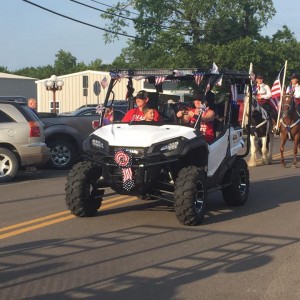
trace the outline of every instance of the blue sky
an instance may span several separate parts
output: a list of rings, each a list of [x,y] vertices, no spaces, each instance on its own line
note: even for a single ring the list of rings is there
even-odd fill
[[[20,0],[0,0],[0,22],[1,26],[0,35],[1,44],[0,49],[0,66],[7,67],[10,72],[25,67],[33,67],[44,66],[48,64],[53,65],[55,58],[55,54],[61,49],[68,51],[77,58],[77,62],[83,62],[87,64],[99,57],[105,63],[110,63],[120,54],[121,48],[125,47],[128,38],[122,37],[117,41],[112,44],[105,45],[102,31],[63,18],[50,13]],[[296,0],[272,0],[277,11],[276,16],[268,22],[268,27],[264,29],[263,34],[271,35],[284,25],[287,25],[295,34],[296,38],[300,41],[300,25],[299,21],[300,11],[300,5],[295,5]],[[68,0],[29,0],[32,2],[77,19],[100,27],[104,27],[105,23],[100,17],[100,12],[86,8]],[[96,3],[88,0],[79,0],[79,1],[104,10],[105,6]],[[106,3],[112,6],[117,0],[100,0],[97,2]]]

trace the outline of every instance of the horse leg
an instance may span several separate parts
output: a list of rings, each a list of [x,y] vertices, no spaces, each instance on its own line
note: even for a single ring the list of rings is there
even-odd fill
[[[284,168],[286,165],[284,158],[284,147],[287,140],[287,135],[286,133],[282,133],[281,136],[280,150],[281,160],[281,164]]]
[[[267,153],[268,152],[267,145],[267,138],[266,136],[261,138],[262,144],[262,164],[268,164],[268,160]]]
[[[257,150],[256,137],[254,135],[250,135],[250,157],[247,163],[249,167],[256,167],[257,165],[257,159],[256,154]]]
[[[269,133],[269,137],[268,152],[268,163],[271,164],[272,164],[273,160],[272,156],[273,152],[274,135],[273,133]]]

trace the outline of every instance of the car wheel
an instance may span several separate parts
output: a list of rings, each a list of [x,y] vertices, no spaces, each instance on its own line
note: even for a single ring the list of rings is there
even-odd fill
[[[15,155],[12,151],[9,150],[4,148],[0,148],[0,182],[6,182],[11,181],[15,177],[18,170],[18,161]]]
[[[74,147],[70,142],[61,140],[56,140],[51,142],[50,142],[48,146],[50,149],[50,159],[48,164],[53,168],[56,169],[66,169],[70,168],[73,164],[75,160],[75,156],[76,156]]]
[[[180,223],[187,225],[196,225],[200,224],[203,220],[205,215],[207,202],[207,192],[206,173],[202,168],[198,168],[194,166],[190,166],[182,169],[179,173],[175,183],[174,198],[174,208],[176,216]]]
[[[232,167],[225,176],[225,178],[231,178],[231,184],[223,188],[222,191],[223,198],[226,204],[230,206],[239,206],[244,205],[248,198],[250,182],[249,177],[249,172],[247,164],[244,159],[237,158],[234,163]]]
[[[100,207],[102,203],[102,197],[104,193],[104,189],[101,186],[101,181],[99,180],[102,172],[101,168],[100,168],[91,162],[87,161],[76,163],[73,167],[68,175],[65,187],[66,195],[66,203],[67,207],[71,212],[73,214],[80,217],[90,217],[95,215]]]

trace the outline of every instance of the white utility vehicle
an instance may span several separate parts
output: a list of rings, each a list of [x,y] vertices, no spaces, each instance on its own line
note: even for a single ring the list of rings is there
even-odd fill
[[[133,195],[146,199],[151,198],[173,200],[175,214],[180,223],[187,225],[196,225],[202,222],[205,215],[208,193],[212,191],[221,190],[225,203],[230,206],[241,206],[247,201],[250,185],[248,168],[244,158],[249,153],[249,134],[243,132],[238,119],[237,91],[250,91],[249,108],[251,104],[251,84],[248,72],[228,71],[222,70],[216,74],[204,69],[164,70],[123,70],[112,72],[104,106],[105,107],[112,96],[114,87],[120,80],[128,80],[127,93],[129,108],[133,107],[134,97],[133,80],[144,78],[147,86],[153,84],[155,91],[150,98],[149,104],[156,108],[164,120],[160,122],[147,122],[143,121],[125,123],[119,122],[101,127],[92,133],[84,142],[85,160],[75,165],[68,175],[66,186],[66,203],[68,208],[74,215],[82,217],[94,216],[100,207],[106,186],[120,194]],[[221,91],[216,96],[216,106],[222,107],[222,113],[218,112],[219,116],[218,127],[214,141],[209,144],[204,139],[198,126],[191,127],[178,122],[176,115],[179,103],[168,104],[163,95],[163,90],[172,86],[172,90],[190,90],[206,92],[217,85],[216,90]],[[222,96],[223,101],[219,103],[217,99]],[[197,123],[201,124],[201,115]],[[246,132],[250,132],[246,123]]]

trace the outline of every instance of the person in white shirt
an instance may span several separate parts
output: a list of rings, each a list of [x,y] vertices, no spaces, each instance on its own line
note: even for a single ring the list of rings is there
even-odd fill
[[[267,84],[263,83],[264,79],[262,75],[257,75],[255,81],[256,79],[256,83],[253,87],[253,93],[256,97],[257,101],[258,104],[266,110],[270,117],[272,121],[272,124],[275,125],[277,121],[277,112],[270,103],[270,100],[272,96],[270,87]]]
[[[298,82],[299,82],[299,76],[295,74],[291,77],[291,82],[289,86],[288,86],[286,90],[286,94],[289,94],[293,96],[294,97],[294,101],[296,105],[297,110],[300,114],[300,86]]]

